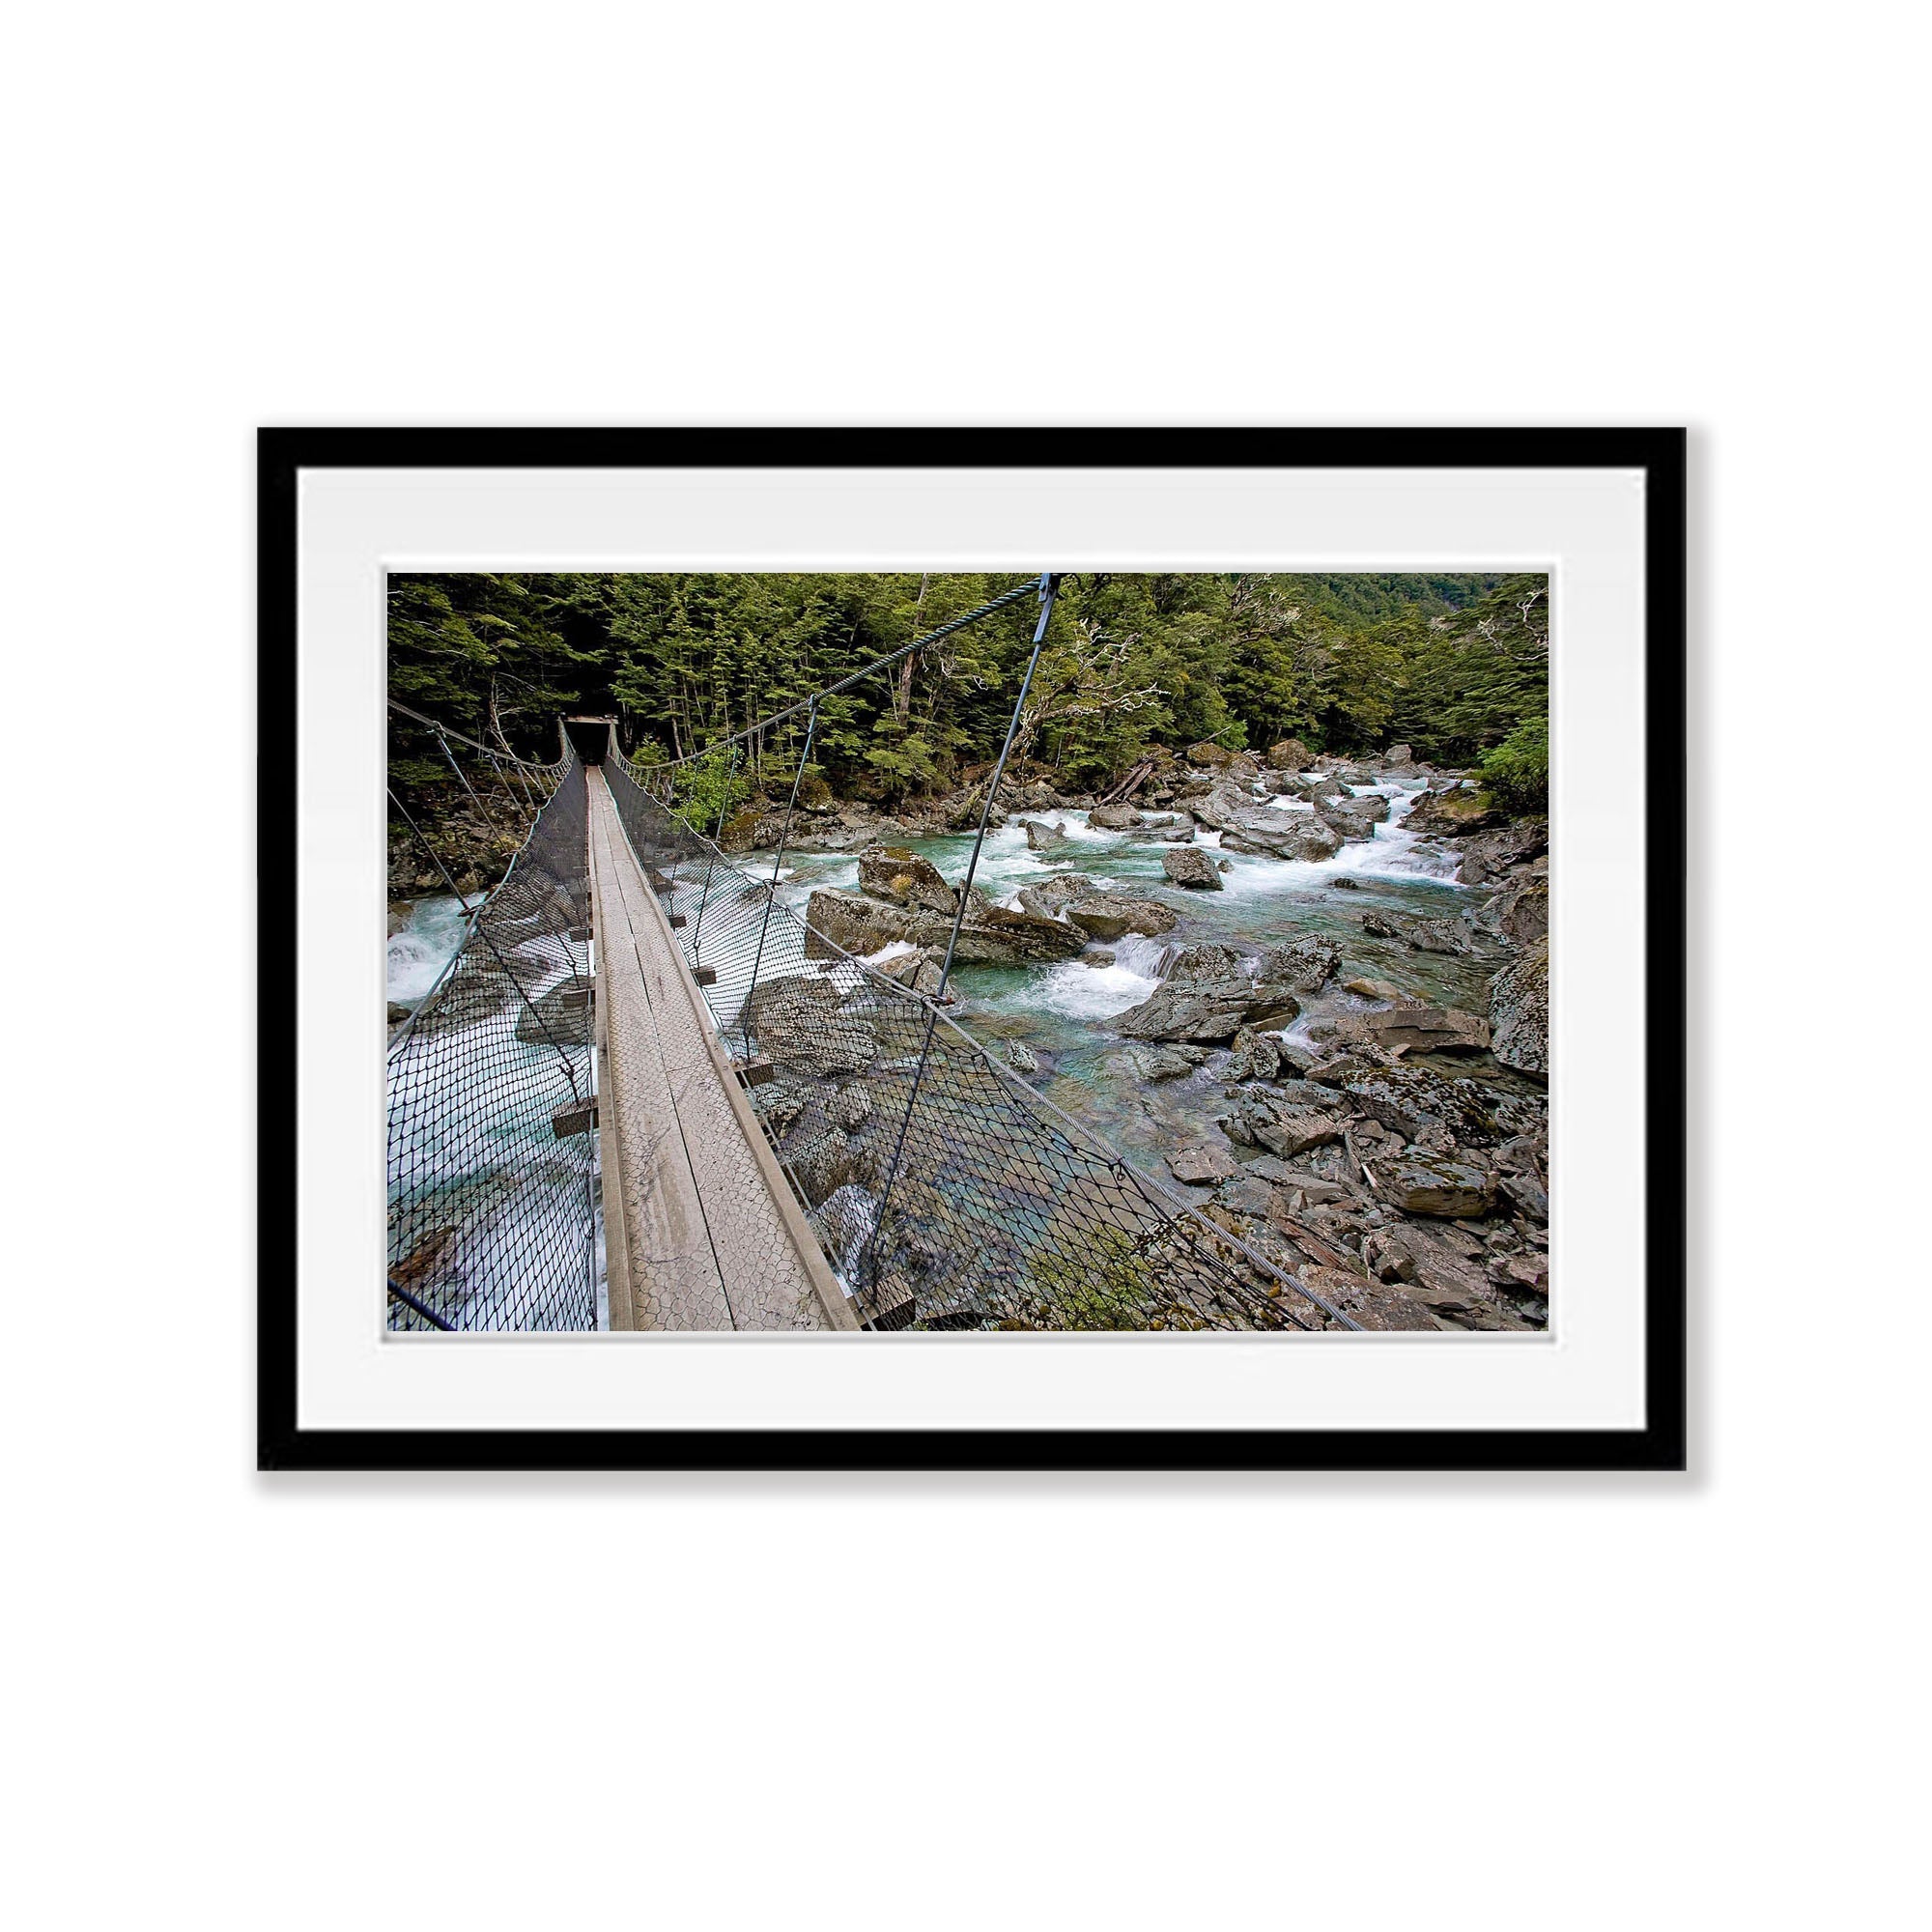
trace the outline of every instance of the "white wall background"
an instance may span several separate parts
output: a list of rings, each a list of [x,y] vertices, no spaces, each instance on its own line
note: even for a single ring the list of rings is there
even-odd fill
[[[21,1926],[1345,1926],[1900,1925],[1923,1893],[1906,1860],[1923,1814],[1926,1286],[1922,1186],[1925,678],[1922,20],[1893,6],[907,7],[390,5],[41,9],[8,33],[4,604],[14,765],[6,1181],[7,1798],[0,1891]],[[1695,1473],[1686,1480],[278,1480],[252,1475],[249,1174],[251,429],[277,422],[1666,422],[1694,426]]]

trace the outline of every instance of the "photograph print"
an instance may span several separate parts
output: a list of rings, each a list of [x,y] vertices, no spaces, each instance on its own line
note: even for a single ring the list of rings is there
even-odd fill
[[[389,573],[386,582],[386,1281],[369,1286],[392,1340],[476,1332],[837,1332],[851,1339],[1244,1333],[1298,1349],[1350,1333],[1494,1337],[1547,1332],[1565,1290],[1549,1269],[1549,578],[1540,574],[1415,570],[1345,573]]]

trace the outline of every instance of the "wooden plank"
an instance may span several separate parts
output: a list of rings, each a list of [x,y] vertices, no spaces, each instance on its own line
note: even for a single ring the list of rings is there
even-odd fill
[[[604,923],[599,956],[604,984],[611,1075],[603,1099],[615,1135],[633,1321],[639,1329],[695,1330],[724,1328],[733,1325],[698,1192],[681,1132],[658,1027],[639,966],[633,912],[611,838],[612,821],[601,777],[592,771],[591,855],[599,885]]]
[[[629,852],[601,773],[590,773],[591,837],[605,910],[600,956],[616,1064],[602,1112],[617,1123],[627,1206],[655,1187],[684,1215],[684,1226],[648,1231],[640,1217],[631,1233],[633,1292],[641,1325],[797,1329],[858,1325],[779,1167],[674,941],[664,909]],[[709,1251],[714,1307],[696,1295],[692,1271],[676,1276],[674,1264],[696,1263],[693,1236],[701,1231]],[[668,1263],[674,1278],[659,1281]]]

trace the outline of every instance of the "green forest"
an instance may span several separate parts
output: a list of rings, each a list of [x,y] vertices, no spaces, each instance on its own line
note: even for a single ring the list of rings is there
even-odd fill
[[[1435,574],[1093,574],[1065,579],[1014,753],[1073,789],[1100,786],[1152,749],[1211,738],[1230,749],[1261,748],[1291,734],[1336,754],[1363,754],[1399,741],[1440,765],[1479,764],[1510,810],[1539,810],[1547,772],[1548,579]],[[1011,587],[1014,574],[395,574],[388,582],[389,687],[393,697],[455,728],[545,759],[555,755],[558,712],[617,713],[622,745],[642,762],[686,757],[778,712]],[[838,794],[890,804],[947,789],[1000,749],[1038,615],[1030,596],[822,705],[811,767]],[[391,781],[409,791],[442,781],[432,739],[391,715]],[[749,741],[746,779],[771,784],[797,762],[803,718]]]

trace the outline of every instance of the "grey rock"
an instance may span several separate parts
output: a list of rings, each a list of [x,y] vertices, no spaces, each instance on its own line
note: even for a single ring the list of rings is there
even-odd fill
[[[1293,1081],[1282,1089],[1249,1088],[1242,1092],[1235,1117],[1244,1130],[1249,1144],[1263,1147],[1285,1160],[1344,1138],[1347,1104],[1340,1094]]]
[[[1065,918],[1094,939],[1113,942],[1130,934],[1156,936],[1175,927],[1179,918],[1171,908],[1156,900],[1112,893],[1078,901],[1065,907]]]
[[[1167,1165],[1177,1179],[1189,1184],[1212,1183],[1235,1174],[1236,1170],[1236,1160],[1225,1149],[1208,1146],[1176,1149],[1167,1155]]]
[[[587,982],[568,979],[538,996],[534,1001],[523,1005],[515,1028],[515,1037],[521,1042],[568,1046],[588,1044],[590,1036],[589,988]]]
[[[1163,871],[1170,882],[1180,887],[1198,890],[1222,890],[1221,880],[1208,854],[1196,846],[1171,848],[1162,854]]]
[[[1007,1038],[1002,1044],[1002,1054],[1008,1065],[1015,1071],[1024,1075],[1037,1074],[1041,1066],[1037,1054],[1022,1040],[1015,1038]]]
[[[1350,980],[1345,983],[1344,990],[1362,998],[1391,1003],[1401,1001],[1404,997],[1398,988],[1386,980],[1364,977]]]
[[[1234,1043],[1235,1059],[1229,1077],[1238,1082],[1250,1080],[1273,1081],[1280,1077],[1283,1065],[1280,1041],[1272,1036],[1244,1028],[1236,1034]]]
[[[1389,817],[1389,802],[1383,797],[1372,795],[1319,802],[1315,808],[1316,815],[1339,833],[1346,841],[1366,841],[1374,838],[1374,827]]]
[[[956,894],[928,860],[902,847],[878,847],[861,853],[858,863],[860,891],[900,905],[924,907],[951,920],[957,908]]]
[[[1131,805],[1095,806],[1089,811],[1089,822],[1091,826],[1105,830],[1127,830],[1140,826],[1143,814]]]
[[[1548,942],[1546,936],[1528,949],[1520,959],[1496,975],[1492,982],[1490,1011],[1494,1056],[1499,1063],[1524,1072],[1547,1077],[1548,1063]]]
[[[850,1084],[839,1089],[827,1105],[827,1116],[835,1125],[848,1133],[856,1132],[871,1117],[872,1107],[870,1097],[860,1084]]]
[[[1537,1123],[1538,1104],[1474,1079],[1451,1079],[1426,1065],[1402,1065],[1387,1066],[1359,1066],[1339,1073],[1342,1087],[1361,1112],[1408,1141],[1442,1132],[1463,1144],[1483,1146]]]
[[[1458,877],[1463,884],[1480,885],[1501,879],[1514,867],[1532,860],[1548,851],[1548,819],[1535,818],[1514,821],[1468,839],[1459,848]],[[1423,809],[1419,806],[1409,818],[1410,826]]]
[[[1299,1003],[1289,989],[1238,978],[1164,981],[1151,998],[1117,1018],[1116,1029],[1128,1038],[1213,1043],[1231,1040],[1243,1024],[1279,1024],[1298,1016]]]
[[[1056,822],[1050,825],[1034,820],[1020,820],[1025,831],[1029,849],[1035,851],[1057,851],[1065,848],[1069,842],[1064,824]]]
[[[1415,950],[1454,955],[1467,955],[1474,950],[1470,928],[1460,919],[1426,918],[1369,911],[1361,916],[1363,930],[1373,936],[1398,939]]]
[[[1549,1205],[1546,1190],[1534,1177],[1506,1171],[1498,1176],[1498,1191],[1509,1204],[1527,1219],[1541,1226],[1547,1226],[1549,1218]]]
[[[1414,1052],[1476,1053],[1489,1049],[1492,1032],[1488,1022],[1474,1014],[1417,1004],[1400,1004],[1372,1012],[1348,1016],[1337,1024],[1337,1037],[1344,1046],[1361,1040],[1387,1050],[1400,1048]]]
[[[1463,1162],[1443,1158],[1425,1158],[1411,1151],[1406,1157],[1373,1168],[1374,1186],[1382,1199],[1405,1213],[1456,1218],[1481,1217],[1494,1203],[1494,1182],[1486,1171]]]
[[[1161,1047],[1138,1057],[1137,1063],[1144,1078],[1151,1083],[1189,1075],[1198,1063],[1174,1047]]]
[[[861,1071],[878,1056],[878,1041],[862,1014],[841,1011],[841,994],[831,981],[815,977],[795,976],[760,981],[747,1002],[744,1017],[761,1053],[788,1071],[819,1078]]]
[[[1548,928],[1548,889],[1545,880],[1525,879],[1492,896],[1478,912],[1476,923],[1482,928],[1514,945],[1525,947],[1546,936]]]
[[[943,950],[951,933],[952,919],[921,906],[900,906],[837,888],[819,888],[811,894],[807,910],[807,957],[820,959],[837,956],[838,951],[867,955],[897,941]],[[1086,946],[1089,937],[1076,927],[1038,915],[994,907],[977,895],[960,929],[955,960],[971,963],[1055,960],[1073,957]]]
[[[1271,949],[1263,955],[1262,978],[1289,985],[1301,993],[1316,993],[1338,970],[1341,958],[1339,949],[1328,939],[1316,935],[1307,935],[1290,944]]]
[[[1363,1256],[1378,1279],[1395,1287],[1409,1300],[1427,1308],[1447,1325],[1492,1330],[1528,1325],[1509,1316],[1501,1307],[1497,1291],[1488,1279],[1485,1268],[1463,1257],[1432,1229],[1411,1224],[1398,1224],[1366,1236]]]
[[[940,990],[943,954],[935,949],[922,948],[888,961],[875,969],[881,976],[928,998],[936,998]]]
[[[1102,895],[1103,889],[1093,877],[1075,872],[1057,873],[1039,884],[1023,888],[1019,894],[1021,907],[1040,917],[1055,918],[1069,904],[1086,897]]]
[[[1264,1180],[1253,1177],[1244,1169],[1220,1182],[1216,1190],[1216,1204],[1236,1213],[1264,1216],[1269,1213],[1273,1201],[1273,1191]]]
[[[1163,959],[1160,977],[1164,980],[1182,981],[1223,980],[1244,973],[1244,955],[1236,947],[1219,943],[1203,942],[1172,950]]]

